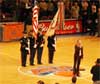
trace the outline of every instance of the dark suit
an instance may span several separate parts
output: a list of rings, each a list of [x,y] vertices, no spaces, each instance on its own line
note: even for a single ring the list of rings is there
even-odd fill
[[[22,37],[20,40],[21,46],[20,50],[21,52],[21,62],[22,66],[24,66],[25,68],[26,64],[27,54],[29,53],[28,50],[28,39],[26,37]]]
[[[37,62],[38,64],[42,64],[41,59],[42,59],[43,47],[42,45],[46,42],[45,41],[42,34],[38,33],[37,36],[36,45],[37,43]]]
[[[35,43],[36,45],[36,39],[32,36],[29,37],[30,45],[30,65],[34,65],[34,61],[36,50]]]
[[[49,36],[47,40],[48,42],[47,46],[48,48],[48,56],[49,60],[48,58],[49,63],[53,63],[53,59],[55,50],[55,35],[51,36]]]
[[[79,69],[81,60],[83,57],[83,47],[79,47],[76,45],[75,44],[75,48],[74,59],[74,63],[73,70],[74,74],[80,75],[79,74]],[[81,56],[80,54],[81,52]]]
[[[89,9],[83,10],[85,9],[81,8],[80,13],[80,14],[82,17],[82,33],[83,33],[87,32],[87,28],[88,24],[87,23],[88,17],[90,12]]]
[[[97,30],[97,21],[96,23],[97,17],[97,13],[91,13],[90,17],[89,18],[91,22],[90,25],[90,35],[95,35]]]

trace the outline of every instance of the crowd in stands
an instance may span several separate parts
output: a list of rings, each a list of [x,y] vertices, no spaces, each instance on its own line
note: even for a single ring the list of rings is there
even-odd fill
[[[83,33],[87,31],[88,29],[86,28],[90,28],[91,29],[90,31],[90,35],[95,35],[96,30],[97,32],[96,28],[98,21],[97,22],[98,18],[98,14],[100,9],[100,0],[37,0],[37,4],[39,8],[39,20],[52,20],[54,16],[58,9],[58,5],[60,2],[64,2],[64,10],[65,10],[63,14],[64,14],[65,19],[74,19],[78,20],[78,19],[82,20],[82,31]],[[10,21],[10,22],[14,21],[21,22],[25,22],[25,24],[31,25],[32,23],[32,9],[34,6],[34,0],[0,0],[0,22],[6,22]]]
[[[36,0],[38,1],[39,11],[39,20],[51,20],[55,14],[58,8],[58,2],[62,1],[64,2],[65,18],[65,19],[69,19],[73,18],[77,19],[78,18],[82,18],[84,16],[84,12],[88,13],[86,14],[87,16],[91,14],[92,6],[93,5],[97,6],[96,7],[96,11],[97,10],[100,4],[99,5],[99,0]],[[32,15],[30,14],[32,13],[31,9],[34,5],[34,0],[0,0],[0,10],[1,8],[0,13],[1,18],[0,22],[3,21],[25,21],[26,16],[28,20],[29,19],[30,19]]]

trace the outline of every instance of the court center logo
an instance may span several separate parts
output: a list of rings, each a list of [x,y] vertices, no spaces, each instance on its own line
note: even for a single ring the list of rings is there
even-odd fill
[[[72,76],[73,72],[72,74],[72,67],[64,66],[43,66],[39,67],[32,69],[31,70],[33,74],[41,76],[50,75],[50,74],[62,76]]]
[[[22,68],[20,70],[26,74],[30,74],[34,76],[47,76],[52,75],[59,76],[68,77],[72,77],[73,75],[73,68],[70,66],[39,66],[37,67],[36,67],[32,68],[34,67],[26,69]],[[80,71],[84,71],[85,70],[81,68]]]

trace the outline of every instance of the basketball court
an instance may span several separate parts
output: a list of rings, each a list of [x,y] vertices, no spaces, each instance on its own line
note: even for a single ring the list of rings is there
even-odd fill
[[[92,75],[90,74],[90,70],[92,66],[93,65],[94,65],[97,58],[100,58],[100,38],[96,37],[89,36],[75,35],[68,35],[63,36],[58,36],[57,41],[57,47],[54,58],[54,63],[52,64],[48,64],[48,53],[47,44],[45,43],[42,59],[42,61],[43,65],[37,65],[37,61],[35,57],[35,66],[30,66],[29,63],[29,55],[27,58],[27,67],[21,67],[20,58],[20,43],[19,41],[9,42],[1,42],[0,45],[0,84],[37,84],[38,79],[39,80],[43,80],[45,83],[46,84],[54,84],[57,82],[60,84],[71,84],[72,72],[73,61],[74,47],[75,42],[77,39],[81,39],[83,44],[84,51],[84,55],[83,59],[81,63],[81,67],[80,70],[81,76],[77,78],[77,83],[75,84],[92,84],[92,80],[91,79]]]

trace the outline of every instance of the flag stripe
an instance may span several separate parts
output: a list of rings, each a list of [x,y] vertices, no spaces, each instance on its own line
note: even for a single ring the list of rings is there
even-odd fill
[[[39,6],[35,5],[32,10],[33,11],[32,15],[33,13],[32,20],[32,25],[33,33],[35,36],[36,37],[37,36],[38,26],[38,7]]]

